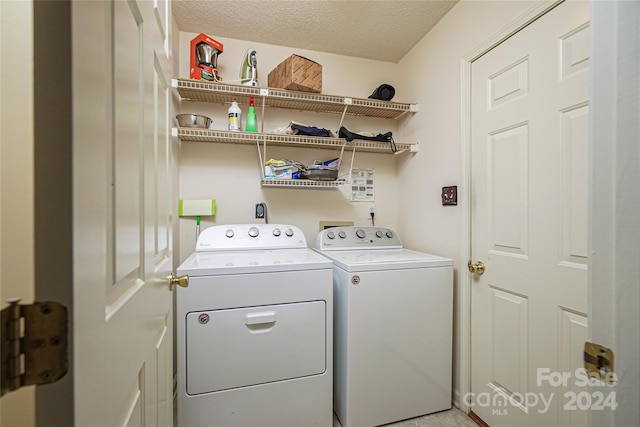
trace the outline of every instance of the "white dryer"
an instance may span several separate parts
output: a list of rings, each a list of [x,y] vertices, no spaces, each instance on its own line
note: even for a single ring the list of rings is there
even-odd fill
[[[300,229],[290,225],[260,224],[212,226],[202,231],[197,241],[196,249],[177,270],[178,275],[188,274],[189,278],[188,288],[175,287],[176,322],[177,406],[177,423],[179,427],[212,426],[332,426],[332,264],[328,259],[307,248],[306,239]]]
[[[316,238],[315,249],[331,259],[334,265],[334,410],[343,427],[381,425],[451,408],[452,394],[453,260],[404,249],[398,235],[392,230],[379,227],[336,227],[321,231]]]

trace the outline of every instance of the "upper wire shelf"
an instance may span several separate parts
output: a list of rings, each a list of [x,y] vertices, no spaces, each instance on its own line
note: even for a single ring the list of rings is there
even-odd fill
[[[266,107],[271,107],[330,113],[382,118],[395,119],[400,117],[407,113],[418,111],[418,104],[405,103],[379,100],[366,98],[357,98],[306,92],[301,92],[272,88],[263,88],[224,83],[217,83],[198,80],[182,79],[172,79],[172,85],[183,99],[215,103],[228,103],[235,100],[242,104],[248,104],[250,95],[257,100],[262,99]]]

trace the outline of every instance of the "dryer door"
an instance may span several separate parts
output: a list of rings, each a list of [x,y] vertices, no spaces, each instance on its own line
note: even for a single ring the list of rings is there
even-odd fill
[[[186,360],[187,394],[193,395],[261,384],[324,373],[326,369],[326,305],[324,301],[309,302],[195,312],[188,313],[186,317]]]

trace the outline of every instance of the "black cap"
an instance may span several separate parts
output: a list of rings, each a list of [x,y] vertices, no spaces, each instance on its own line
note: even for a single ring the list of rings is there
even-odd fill
[[[372,99],[376,99],[388,101],[394,97],[395,93],[395,89],[390,85],[386,84],[382,84],[377,88],[374,91],[368,98]]]

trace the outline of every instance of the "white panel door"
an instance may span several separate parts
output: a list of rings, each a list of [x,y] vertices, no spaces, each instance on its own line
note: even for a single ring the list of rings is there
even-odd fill
[[[169,291],[167,278],[172,268],[171,239],[171,179],[169,58],[166,40],[169,5],[162,1],[77,1],[72,3],[73,41],[73,97],[74,291],[74,401],[75,424],[79,426],[172,426],[172,295]]]
[[[467,397],[472,411],[491,426],[543,425],[548,426],[586,425],[586,411],[570,399],[581,391],[582,377],[575,372],[582,364],[582,347],[587,337],[587,255],[588,133],[589,3],[585,1],[566,1],[493,49],[472,64],[472,148],[472,262],[482,261],[486,268],[484,274],[473,274],[471,288],[471,395]],[[557,375],[565,375],[566,381],[555,381]]]
[[[35,280],[34,269],[35,260],[34,239],[34,113],[33,62],[33,2],[0,1],[0,309],[6,308],[10,299],[20,298],[23,305],[33,302],[35,293],[34,284]],[[35,426],[35,389],[32,385],[7,394],[0,400],[0,425],[28,427]]]

